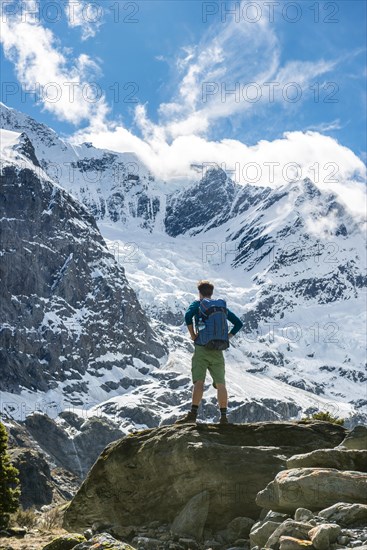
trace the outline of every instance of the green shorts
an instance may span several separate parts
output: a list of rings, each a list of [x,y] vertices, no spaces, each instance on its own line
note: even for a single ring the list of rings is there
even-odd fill
[[[213,385],[216,389],[216,384],[225,384],[225,364],[223,352],[222,350],[208,350],[203,346],[195,345],[195,350],[192,359],[192,379],[193,383],[200,380],[205,381],[206,373],[207,369],[208,369],[213,380]]]

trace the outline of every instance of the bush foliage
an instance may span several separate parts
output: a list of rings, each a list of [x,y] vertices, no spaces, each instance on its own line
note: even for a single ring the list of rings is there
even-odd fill
[[[6,528],[9,522],[10,514],[14,512],[18,509],[20,492],[18,475],[19,471],[11,464],[9,456],[7,452],[8,436],[4,425],[0,421],[0,528]]]

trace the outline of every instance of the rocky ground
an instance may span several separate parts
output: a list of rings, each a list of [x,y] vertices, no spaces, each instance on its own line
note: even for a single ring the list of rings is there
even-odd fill
[[[42,550],[44,546],[56,538],[58,538],[66,533],[66,531],[62,529],[54,529],[51,531],[45,532],[34,529],[32,529],[23,537],[11,537],[11,540],[7,537],[0,537],[0,550]]]
[[[100,455],[72,500],[56,507],[47,506],[35,512],[35,519],[26,532],[18,531],[18,536],[0,537],[0,550],[199,550],[258,550],[265,548],[276,550],[335,550],[351,548],[367,550],[367,426],[357,426],[351,432],[335,424],[315,422],[266,422],[231,426],[197,425],[169,426],[138,432],[109,444]],[[27,517],[25,511],[18,519],[18,527]]]

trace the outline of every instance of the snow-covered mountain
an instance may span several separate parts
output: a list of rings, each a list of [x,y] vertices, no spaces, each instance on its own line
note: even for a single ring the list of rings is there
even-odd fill
[[[190,398],[190,355],[193,348],[183,324],[183,312],[196,295],[196,282],[200,277],[214,280],[217,295],[227,299],[228,306],[242,317],[245,326],[226,353],[227,377],[233,418],[241,421],[297,417],[304,410],[328,410],[342,417],[366,418],[367,384],[365,348],[366,244],[362,227],[336,194],[322,191],[309,179],[284,184],[281,188],[236,184],[221,170],[211,170],[182,189],[171,189],[170,185],[156,179],[135,155],[96,149],[91,144],[71,145],[57,136],[52,130],[21,113],[1,104],[0,121],[2,128],[19,133],[34,146],[34,155],[46,176],[84,204],[97,221],[98,226],[116,260],[123,265],[127,278],[158,337],[164,339],[169,355],[152,368],[128,373],[129,385],[115,385],[123,367],[110,355],[112,370],[96,385],[87,389],[88,399],[81,394],[85,415],[104,414],[115,420],[123,430],[133,425],[155,426],[160,422],[170,422],[184,410]],[[216,414],[214,392],[207,378],[208,389],[202,415],[212,419]],[[86,363],[80,384],[87,380],[94,368]],[[41,396],[28,394],[27,401],[34,409]],[[47,402],[56,396],[46,392],[41,397]],[[101,308],[94,297],[97,315]]]
[[[134,153],[118,153],[95,148],[89,142],[74,146],[62,139],[51,129],[28,116],[0,103],[0,128],[26,133],[32,144],[41,167],[52,179],[70,192],[83,203],[97,220],[106,219],[120,223],[127,227],[130,221],[134,220],[133,227],[140,226],[150,230],[161,222],[159,213],[164,211],[164,182],[157,182],[149,171]]]
[[[0,390],[16,394],[25,393],[50,392],[57,402],[59,397],[66,395],[69,403],[81,406],[90,398],[90,386],[104,387],[107,396],[112,376],[115,388],[128,386],[131,375],[135,380],[144,375],[149,366],[158,366],[166,351],[164,344],[153,331],[137,300],[135,293],[126,280],[124,269],[107,249],[93,217],[84,206],[51,180],[39,166],[32,144],[26,135],[0,129],[2,160],[0,216],[2,249],[0,257],[1,299],[0,361],[1,367]]]

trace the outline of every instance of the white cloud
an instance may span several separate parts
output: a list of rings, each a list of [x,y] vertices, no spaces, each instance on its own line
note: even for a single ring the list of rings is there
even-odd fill
[[[308,126],[305,130],[311,130],[320,132],[324,132],[342,129],[344,127],[341,123],[340,119],[335,119],[334,121],[321,123],[320,124],[312,125]]]
[[[295,81],[304,89],[315,79],[336,67],[337,61],[293,61],[281,66],[281,48],[273,27],[263,18],[257,23],[235,22],[210,26],[198,45],[183,47],[175,63],[179,78],[176,92],[170,102],[161,104],[159,111],[159,122],[155,123],[148,118],[145,104],[137,106],[135,113],[135,121],[142,134],[142,139],[115,123],[105,125],[97,130],[93,127],[74,135],[76,141],[91,141],[97,146],[123,152],[132,151],[139,155],[157,177],[169,181],[172,187],[201,176],[193,166],[214,163],[230,172],[236,182],[276,187],[285,183],[295,173],[301,177],[309,176],[320,188],[337,191],[342,199],[356,214],[360,214],[363,208],[364,187],[358,183],[358,178],[365,177],[365,165],[353,152],[330,137],[321,135],[318,131],[287,132],[280,138],[272,141],[262,140],[254,146],[248,146],[239,140],[225,139],[218,141],[208,140],[208,132],[216,121],[230,117],[240,117],[254,109],[263,108],[269,103],[270,86],[265,83],[276,82],[279,88]],[[236,83],[243,85],[255,81],[262,91],[262,100],[257,103],[239,101],[232,95],[223,96],[220,91],[223,83],[228,90],[235,88]],[[203,99],[202,94],[205,83],[215,83],[219,90]],[[337,128],[340,121],[334,121],[320,130]],[[284,101],[283,96],[275,92],[274,101]]]
[[[338,60],[291,61],[282,66],[280,62],[281,58],[281,47],[273,25],[268,22],[265,17],[254,23],[244,20],[239,23],[233,18],[227,24],[219,23],[212,25],[202,37],[198,44],[182,48],[181,53],[176,61],[176,66],[180,79],[177,86],[177,90],[171,101],[160,105],[159,112],[160,117],[159,126],[164,128],[165,135],[168,142],[180,136],[193,134],[204,136],[217,121],[232,117],[245,119],[246,114],[272,107],[274,103],[281,103],[284,108],[294,108],[294,103],[288,100],[287,95],[292,98],[295,92],[299,97],[298,106],[306,96],[312,94],[308,88],[319,76],[325,75],[337,65]],[[146,123],[141,129],[145,138],[150,138],[144,132]],[[294,90],[294,82],[298,89]]]
[[[95,103],[87,102],[82,92],[89,75],[98,73],[98,66],[87,55],[80,55],[71,65],[64,50],[51,32],[35,20],[20,21],[16,16],[3,25],[2,37],[6,56],[14,62],[17,75],[23,86],[32,87],[38,81],[42,86],[54,81],[63,92],[60,100],[54,103],[43,100],[45,108],[61,119],[77,124],[84,120],[89,121],[89,127],[76,133],[73,137],[74,142],[92,141],[95,146],[123,152],[135,152],[157,176],[170,182],[172,186],[201,176],[192,166],[213,162],[231,172],[235,181],[275,187],[284,183],[292,171],[291,163],[299,165],[301,177],[310,176],[321,188],[336,191],[345,203],[359,216],[364,208],[365,187],[359,183],[359,178],[365,177],[365,165],[355,154],[332,138],[313,131],[285,133],[281,138],[272,141],[262,140],[252,147],[238,140],[224,139],[220,141],[209,140],[207,136],[214,123],[228,117],[240,117],[254,109],[265,107],[267,102],[264,98],[258,103],[238,101],[231,95],[223,97],[220,91],[223,82],[228,88],[256,81],[263,92],[269,93],[266,82],[277,82],[281,85],[295,81],[306,87],[313,78],[325,74],[335,66],[336,61],[293,61],[281,67],[280,45],[273,29],[264,19],[255,24],[245,22],[213,25],[205,34],[198,45],[184,47],[176,63],[180,79],[171,102],[160,105],[158,124],[148,119],[146,106],[138,105],[135,111],[135,121],[142,134],[140,138],[116,122],[107,120],[108,108],[104,98]],[[211,93],[203,102],[202,92],[204,83],[217,83],[220,93]],[[69,101],[69,87],[65,87],[65,81],[76,83],[74,102]],[[330,123],[337,128],[338,120]]]
[[[68,0],[65,9],[70,27],[75,28],[80,27],[82,32],[82,41],[95,36],[103,22],[103,11],[100,5],[83,0]]]
[[[261,83],[271,77],[278,66],[279,58],[279,49],[276,37],[270,26],[262,22],[254,24],[245,21],[238,24],[234,20],[227,24],[218,24],[210,27],[197,45],[185,47],[176,61],[176,65],[180,78],[176,93],[170,102],[161,104],[159,111],[160,117],[160,125],[164,127],[167,140],[193,133],[204,135],[214,121],[250,108],[254,105],[242,99],[242,88],[246,83],[254,81]],[[235,97],[230,91],[236,88],[241,90]]]
[[[255,24],[245,21],[239,24],[233,19],[227,24],[218,23],[209,27],[198,44],[183,47],[175,63],[178,79],[177,89],[170,102],[161,104],[158,111],[159,122],[155,123],[149,120],[145,106],[137,105],[135,115],[135,122],[142,134],[144,141],[152,153],[149,157],[149,164],[155,166],[162,177],[169,178],[190,171],[190,165],[204,149],[206,155],[212,158],[213,145],[204,148],[205,138],[216,121],[236,118],[237,122],[242,117],[256,109],[264,109],[271,103],[281,101],[288,105],[279,89],[290,83],[297,82],[300,87],[306,88],[313,79],[331,70],[336,65],[336,61],[292,61],[281,67],[280,62],[281,55],[279,42],[272,25],[264,18]],[[106,143],[116,143],[122,136],[125,144],[127,134],[114,123],[105,125],[96,138],[95,123],[86,131],[79,133],[76,137],[87,135],[89,140],[98,139],[100,144],[102,134]],[[254,92],[259,94],[259,101],[252,101]],[[164,160],[153,160],[161,154],[165,156]],[[191,153],[181,150],[182,143]],[[223,139],[221,151],[224,143],[233,143]],[[136,138],[132,136],[132,140],[136,147]],[[175,153],[179,150],[178,159]],[[229,93],[235,89],[235,94]]]
[[[3,20],[1,38],[5,55],[14,65],[17,77],[24,90],[38,90],[39,99],[46,110],[52,113],[60,119],[76,124],[80,123],[84,120],[94,119],[98,121],[105,120],[109,110],[102,93],[95,85],[95,78],[100,70],[96,63],[88,56],[84,54],[79,55],[72,64],[67,58],[65,50],[50,30],[42,26],[34,8],[34,0],[28,0],[22,4],[30,9],[30,13],[18,12],[14,15]]]
[[[145,118],[145,112],[142,107],[140,115],[146,126],[146,131],[151,137],[150,141],[139,138],[117,124],[113,129],[107,126],[96,131],[79,133],[74,136],[75,142],[92,141],[95,146],[122,152],[135,152],[157,177],[169,182],[172,187],[185,185],[189,181],[200,178],[202,174],[194,166],[217,166],[226,170],[235,182],[242,184],[249,183],[260,186],[269,186],[275,188],[293,179],[309,177],[317,184],[320,189],[336,192],[346,205],[358,216],[364,216],[366,205],[366,185],[358,180],[366,178],[366,168],[363,162],[348,148],[340,144],[334,139],[316,132],[287,132],[280,138],[272,141],[262,140],[253,146],[249,146],[237,140],[225,139],[218,141],[210,141],[194,134],[177,137],[169,144],[165,141],[163,129],[159,135],[158,128]]]

